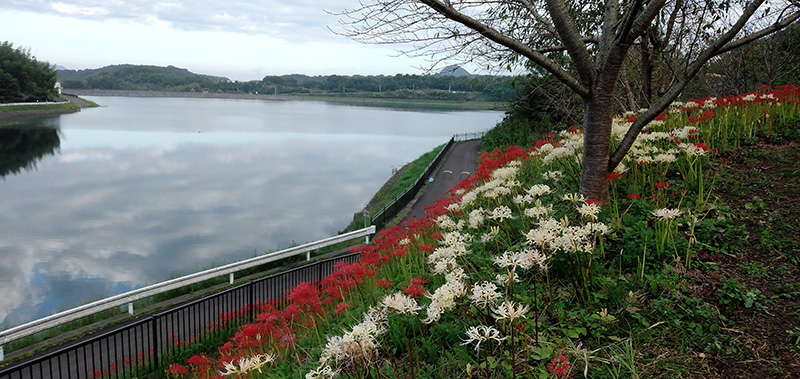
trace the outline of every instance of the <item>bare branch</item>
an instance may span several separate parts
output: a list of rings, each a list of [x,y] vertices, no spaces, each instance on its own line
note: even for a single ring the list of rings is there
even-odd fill
[[[422,3],[426,4],[439,13],[452,20],[462,24],[476,31],[485,37],[501,45],[505,46],[526,57],[549,72],[572,89],[581,96],[585,96],[589,94],[589,90],[571,75],[562,69],[554,62],[542,54],[533,49],[529,46],[507,36],[462,13],[461,13],[437,0],[418,0]]]
[[[758,31],[747,36],[728,43],[717,51],[715,55],[719,55],[737,48],[785,28],[800,18],[800,10],[790,15],[784,19]]]
[[[580,34],[571,15],[570,15],[566,4],[560,0],[546,0],[547,7],[560,38],[564,45],[585,85],[589,85],[594,82],[596,71],[593,61],[585,45],[581,40]]]
[[[553,46],[545,47],[537,49],[540,53],[546,53],[562,51],[566,51],[567,49],[565,46],[561,45],[557,46]],[[582,42],[586,44],[597,44],[598,42],[597,38],[591,37],[587,37],[582,39]]]
[[[533,5],[530,0],[520,0],[520,2],[524,4],[527,9],[535,20],[543,25],[544,27],[551,35],[556,36],[557,34],[555,28],[549,20],[540,13],[538,8]]]
[[[603,18],[603,27],[600,41],[600,47],[596,61],[596,62],[603,62],[606,60],[611,48],[614,38],[614,29],[619,21],[619,0],[607,0],[605,6],[606,7]]]

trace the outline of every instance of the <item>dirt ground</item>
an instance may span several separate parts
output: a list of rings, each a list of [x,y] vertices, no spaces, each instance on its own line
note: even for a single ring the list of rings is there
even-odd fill
[[[727,253],[705,253],[697,258],[714,266],[712,270],[693,270],[697,296],[712,303],[720,304],[720,311],[727,318],[724,329],[732,347],[706,360],[707,368],[714,378],[800,378],[800,270],[800,147],[800,143],[762,139],[753,144],[722,156],[724,168],[715,186],[715,191],[730,208],[730,212],[738,228],[721,234],[718,243],[728,243]],[[746,295],[753,300],[752,306],[734,310],[721,304],[718,291],[732,277],[746,288]]]

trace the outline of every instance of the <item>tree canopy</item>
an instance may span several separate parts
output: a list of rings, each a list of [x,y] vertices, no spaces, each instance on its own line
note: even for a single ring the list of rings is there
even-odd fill
[[[536,66],[568,87],[582,101],[584,137],[580,193],[603,202],[608,200],[607,174],[618,166],[643,128],[660,114],[682,93],[689,83],[712,59],[791,25],[800,17],[800,3],[796,0],[773,1],[691,0],[606,0],[602,1],[526,0],[372,0],[362,2],[360,7],[339,13],[343,27],[339,33],[360,41],[371,43],[410,43],[404,54],[427,56],[435,64],[454,60],[480,62],[489,68],[511,68],[522,65]],[[613,114],[618,104],[618,89],[629,86],[634,103],[643,104],[646,109],[630,127],[619,145],[612,152],[611,133]],[[639,88],[633,88],[622,74],[629,68],[625,65],[638,66]]]
[[[55,88],[56,74],[53,67],[48,63],[39,61],[31,55],[30,51],[20,47],[14,48],[12,43],[5,41],[0,46],[0,103],[53,100],[57,95]]]

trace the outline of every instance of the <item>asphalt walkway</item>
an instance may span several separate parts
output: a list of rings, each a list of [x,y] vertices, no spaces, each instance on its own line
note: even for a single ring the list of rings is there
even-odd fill
[[[401,221],[407,221],[413,218],[421,218],[425,217],[425,207],[433,204],[438,200],[442,198],[446,192],[468,176],[473,174],[478,166],[477,160],[480,147],[480,140],[472,140],[456,143],[445,158],[440,167],[435,173],[433,182],[428,183],[420,192],[421,192],[409,206],[410,210]]]

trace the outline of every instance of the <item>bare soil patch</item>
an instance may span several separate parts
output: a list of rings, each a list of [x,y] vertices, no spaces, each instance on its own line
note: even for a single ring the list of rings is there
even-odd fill
[[[730,214],[736,226],[717,236],[716,246],[727,246],[726,252],[703,252],[698,258],[710,267],[702,270],[693,270],[692,275],[696,285],[696,296],[718,305],[722,315],[727,318],[724,330],[727,334],[728,345],[707,360],[709,377],[730,378],[800,378],[800,261],[800,143],[761,139],[750,145],[722,156],[720,176],[716,185],[716,192],[730,208]],[[750,298],[749,306],[732,307],[721,298],[732,293],[745,299]],[[731,290],[731,279],[742,286],[736,291]]]

